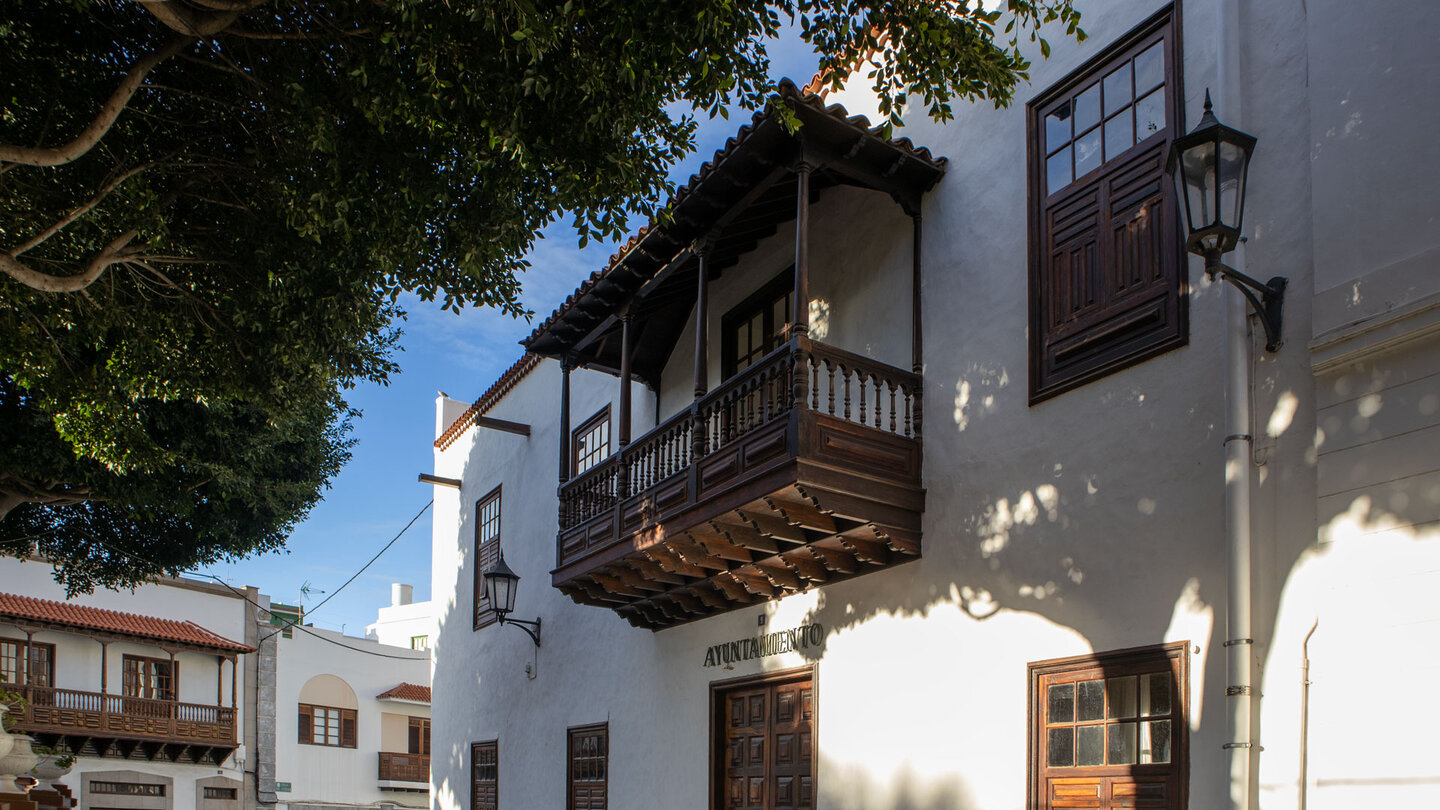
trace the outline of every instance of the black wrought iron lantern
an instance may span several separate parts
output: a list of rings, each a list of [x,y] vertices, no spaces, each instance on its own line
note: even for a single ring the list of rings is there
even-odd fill
[[[516,625],[529,634],[536,646],[540,646],[541,619],[531,621],[509,618],[509,614],[514,610],[520,577],[506,564],[502,553],[492,567],[483,573],[485,593],[498,621],[502,625],[508,623]]]
[[[1248,166],[1257,141],[1255,137],[1223,125],[1214,114],[1207,89],[1203,115],[1198,125],[1189,133],[1174,140],[1171,149],[1169,168],[1183,202],[1188,228],[1187,251],[1210,258],[1232,251],[1238,243],[1242,226]]]
[[[1186,251],[1204,257],[1206,272],[1229,282],[1241,292],[1258,315],[1265,332],[1267,352],[1277,352],[1281,344],[1283,296],[1288,282],[1278,275],[1263,283],[1223,263],[1221,257],[1235,249],[1240,242],[1249,162],[1257,141],[1255,137],[1223,125],[1214,114],[1208,89],[1202,118],[1194,130],[1172,142],[1168,169],[1175,179],[1177,191],[1182,200],[1188,229]]]

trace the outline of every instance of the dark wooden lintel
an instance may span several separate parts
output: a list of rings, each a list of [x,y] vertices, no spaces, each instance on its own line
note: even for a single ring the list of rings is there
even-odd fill
[[[483,416],[474,416],[473,421],[477,427],[487,428],[529,437],[531,433],[530,425]]]
[[[450,487],[459,489],[462,485],[461,479],[450,478],[421,473],[418,477],[419,482],[430,484]]]

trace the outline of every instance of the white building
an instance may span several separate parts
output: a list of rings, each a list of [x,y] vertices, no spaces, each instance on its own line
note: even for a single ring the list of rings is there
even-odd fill
[[[366,637],[383,644],[415,650],[428,650],[430,636],[435,632],[434,603],[429,600],[418,602],[413,601],[413,586],[401,583],[391,583],[391,605],[378,609],[376,622],[366,626]]]
[[[1433,806],[1440,779],[1411,696],[1439,676],[1440,457],[1440,117],[1427,79],[1440,69],[1440,6],[1394,0],[1370,3],[1116,0],[1082,4],[1086,42],[1054,37],[1013,108],[963,107],[943,126],[912,110],[904,140],[889,141],[792,87],[785,96],[804,123],[802,144],[760,115],[672,200],[674,219],[641,232],[534,331],[523,358],[473,404],[437,402],[433,571],[437,702],[432,804],[439,810],[558,808],[1163,808]],[[1221,121],[1259,137],[1245,192],[1244,246],[1224,261],[1256,278],[1286,277],[1281,347],[1272,354],[1238,294],[1186,255],[1174,187],[1162,170],[1171,140],[1196,126],[1209,87]],[[501,553],[521,580],[514,618],[543,620],[542,646],[498,623],[478,583]]]
[[[429,789],[430,703],[430,652],[404,649],[309,626],[273,626],[267,610],[260,615],[259,678],[265,692],[258,703],[259,800],[283,810],[315,810],[323,808],[426,807]]]
[[[244,596],[221,586],[182,579],[166,579],[137,587],[134,593],[98,590],[77,602],[68,602],[46,563],[5,558],[0,559],[0,671],[7,689],[21,693],[25,704],[14,712],[15,731],[31,734],[38,744],[78,755],[72,770],[63,780],[83,808],[123,807],[138,810],[234,810],[253,806],[253,785],[247,792],[244,768],[249,682],[244,664],[254,649]]]

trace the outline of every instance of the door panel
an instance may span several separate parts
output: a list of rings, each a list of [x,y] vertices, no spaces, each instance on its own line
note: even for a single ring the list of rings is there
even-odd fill
[[[719,764],[725,810],[814,810],[814,698],[812,681],[807,677],[769,685],[740,687],[725,693],[720,703],[723,708],[724,751]]]

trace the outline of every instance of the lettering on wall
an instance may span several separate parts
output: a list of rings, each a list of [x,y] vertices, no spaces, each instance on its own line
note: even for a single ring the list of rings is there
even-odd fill
[[[706,651],[703,667],[723,666],[737,662],[805,649],[821,647],[824,639],[823,625],[816,623],[787,630],[710,646]]]

